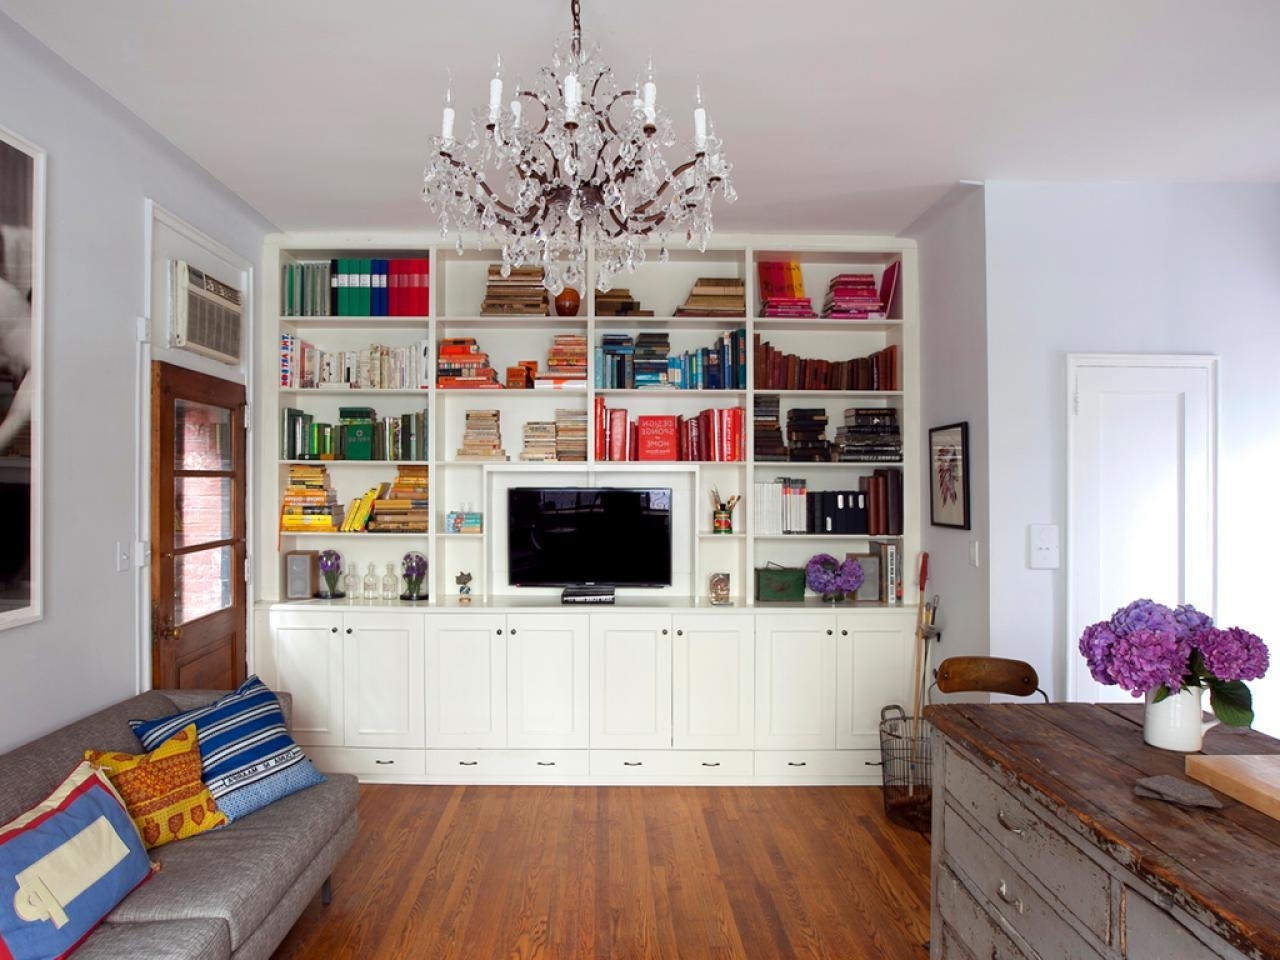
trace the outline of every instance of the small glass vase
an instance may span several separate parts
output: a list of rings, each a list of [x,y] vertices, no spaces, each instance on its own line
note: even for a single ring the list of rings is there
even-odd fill
[[[833,592],[831,593],[823,594],[822,599],[824,603],[840,603],[844,601],[846,595],[841,592]]]
[[[344,577],[344,589],[349,599],[358,599],[360,596],[360,589],[361,579],[356,565],[353,561],[349,565],[346,573]]]
[[[1204,733],[1220,722],[1216,719],[1204,720],[1202,705],[1203,687],[1191,686],[1171,694],[1159,702],[1155,702],[1155,690],[1146,694],[1143,734],[1145,742],[1156,747],[1177,752],[1196,752],[1202,749]]]
[[[380,595],[380,579],[376,571],[375,565],[371,560],[368,564],[366,573],[363,582],[363,592],[365,599],[377,599]]]
[[[398,595],[399,583],[400,577],[396,574],[393,562],[388,562],[386,566],[386,572],[383,576],[382,581],[382,599],[387,600],[394,600]]]

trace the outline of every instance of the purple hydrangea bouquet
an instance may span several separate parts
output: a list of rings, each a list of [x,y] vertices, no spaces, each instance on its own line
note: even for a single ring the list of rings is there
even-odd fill
[[[428,563],[426,558],[421,552],[411,551],[404,555],[402,562],[402,572],[406,585],[406,592],[400,595],[402,600],[412,600],[425,599],[422,590],[423,582],[428,569]]]
[[[1149,599],[1139,599],[1116,611],[1110,619],[1087,626],[1079,640],[1079,650],[1088,663],[1091,674],[1100,683],[1117,685],[1138,697],[1154,691],[1153,702],[1159,702],[1187,687],[1203,687],[1209,689],[1211,709],[1220,722],[1235,726],[1250,726],[1254,718],[1250,691],[1243,681],[1260,678],[1268,671],[1269,655],[1265,643],[1257,636],[1237,627],[1218,629],[1211,618],[1187,603],[1172,609]]]
[[[817,554],[808,561],[805,568],[805,577],[807,586],[816,593],[822,594],[824,600],[840,601],[847,595],[855,593],[864,581],[864,572],[857,558],[848,557],[842,562],[828,554]]]
[[[338,589],[342,568],[342,556],[338,551],[331,549],[322,550],[317,559],[318,566],[325,584],[325,591],[321,593],[321,597],[332,598],[340,598],[345,595]]]

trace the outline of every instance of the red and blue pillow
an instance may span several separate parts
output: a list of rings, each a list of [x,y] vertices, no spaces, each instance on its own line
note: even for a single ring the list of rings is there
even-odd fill
[[[151,865],[133,820],[105,774],[83,761],[45,801],[0,828],[0,956],[17,960],[46,960],[67,956],[117,903],[150,875]]]

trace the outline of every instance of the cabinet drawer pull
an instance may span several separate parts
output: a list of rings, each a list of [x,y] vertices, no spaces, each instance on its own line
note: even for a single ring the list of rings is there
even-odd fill
[[[1001,879],[998,884],[997,889],[997,894],[1003,902],[1013,907],[1019,914],[1023,914],[1025,909],[1024,905],[1021,899],[1015,897],[1010,894],[1005,880]]]
[[[803,761],[795,762],[797,761],[788,761],[788,766],[795,767],[802,767],[807,766],[807,762]]]
[[[374,763],[377,765],[394,765],[396,761],[392,760],[387,760],[375,759]]]
[[[700,764],[704,767],[718,767],[721,765],[720,762],[707,762],[705,761]]]
[[[478,761],[471,760],[473,761],[458,761],[459,765],[464,766],[474,766],[478,765]]]
[[[643,765],[643,761],[623,761],[623,766],[634,767],[638,767]]]
[[[1009,820],[1003,810],[998,810],[997,815],[998,823],[1005,829],[1020,837],[1025,835],[1025,829],[1015,827]]]
[[[556,765],[556,761],[536,761],[536,765],[543,767],[551,767]]]

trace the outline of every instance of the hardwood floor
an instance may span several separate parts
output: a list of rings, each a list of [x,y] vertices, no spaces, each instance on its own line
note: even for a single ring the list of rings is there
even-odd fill
[[[810,958],[915,960],[926,957],[929,932],[929,838],[886,821],[878,787],[557,787],[361,785],[359,837],[333,874],[333,902],[327,907],[311,903],[274,958],[474,958],[478,960],[665,960]]]

